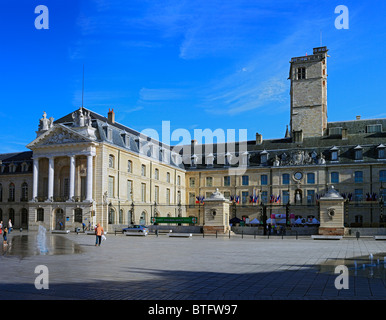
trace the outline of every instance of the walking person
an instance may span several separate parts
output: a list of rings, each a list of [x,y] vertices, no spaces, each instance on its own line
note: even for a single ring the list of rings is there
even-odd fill
[[[3,230],[3,245],[7,245],[7,236],[8,230],[6,226]]]
[[[9,233],[11,233],[12,229],[12,224],[11,219],[9,219],[8,226]]]
[[[100,246],[101,244],[102,236],[104,233],[103,227],[100,226],[100,223],[98,223],[95,229],[96,239],[96,241],[95,246],[99,245]]]

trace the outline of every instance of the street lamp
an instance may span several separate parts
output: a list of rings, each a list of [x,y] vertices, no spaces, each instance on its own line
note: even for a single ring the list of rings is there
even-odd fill
[[[181,217],[182,216],[182,212],[181,203],[179,200],[178,207],[178,216]]]
[[[130,224],[132,224],[133,226],[134,222],[134,207],[135,209],[134,201],[132,201],[131,208],[131,217],[130,221],[131,219]]]
[[[286,226],[290,225],[289,224],[289,216],[290,212],[289,214],[290,208],[290,188],[288,187],[287,193],[288,201],[287,199],[286,210]]]
[[[384,203],[383,198],[384,190],[383,186],[383,182],[381,182],[380,193],[380,221],[382,224],[383,220],[383,207]]]

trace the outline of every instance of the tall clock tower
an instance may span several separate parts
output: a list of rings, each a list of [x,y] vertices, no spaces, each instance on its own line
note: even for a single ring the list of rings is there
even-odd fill
[[[290,60],[290,69],[289,78],[291,81],[290,96],[291,94],[291,111],[290,120],[291,134],[302,131],[303,137],[310,137],[323,136],[327,126],[327,54],[328,50],[327,47],[318,47],[313,49],[313,54],[300,57],[295,57]]]

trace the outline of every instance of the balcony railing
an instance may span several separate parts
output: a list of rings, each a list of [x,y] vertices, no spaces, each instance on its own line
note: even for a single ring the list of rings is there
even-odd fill
[[[52,198],[52,202],[66,202],[70,199],[68,197],[64,196],[53,196]],[[45,202],[49,199],[48,198],[47,196],[38,196],[34,199],[36,199],[36,202]],[[85,200],[85,196],[74,196],[73,199],[74,202],[81,202]],[[22,199],[21,201],[23,201]]]

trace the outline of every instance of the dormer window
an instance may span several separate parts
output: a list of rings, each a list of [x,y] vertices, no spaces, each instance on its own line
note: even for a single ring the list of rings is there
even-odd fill
[[[379,160],[383,160],[386,159],[385,150],[386,146],[385,146],[382,144],[377,147],[378,157]]]
[[[260,157],[261,165],[266,165],[268,161],[268,153],[265,149],[262,153],[261,151]]]
[[[16,165],[13,163],[12,162],[9,166],[9,172],[11,173],[15,173],[16,171]]]
[[[145,150],[146,149],[148,149],[149,153],[148,156],[153,157],[155,157],[155,147],[153,143],[152,142],[148,142],[147,144],[147,148],[145,146]]]
[[[170,163],[170,161],[171,151],[167,148],[162,148],[161,150],[162,154],[162,158],[165,163]]]
[[[206,163],[207,167],[213,167],[214,157],[215,156],[211,153],[207,155],[206,158]]]
[[[112,140],[112,129],[107,123],[103,126],[103,130],[105,134],[107,140],[111,142]]]
[[[247,166],[249,161],[249,154],[246,150],[245,152],[241,154],[240,159],[241,157],[241,165],[243,166]]]
[[[231,162],[232,156],[230,152],[227,152],[225,155],[225,166],[230,166]]]
[[[182,163],[182,157],[178,154],[174,152],[171,153],[171,158],[172,162],[176,165],[178,165]]]
[[[362,147],[358,145],[358,147],[357,145],[354,149],[355,156],[355,160],[363,160],[363,149]]]
[[[130,148],[130,137],[126,132],[122,132],[124,133],[121,133],[121,135],[124,145],[126,148]]]
[[[21,171],[23,172],[27,172],[28,170],[29,165],[25,162],[24,161],[21,165]]]
[[[194,168],[196,167],[198,157],[194,154],[193,154],[191,158],[191,167]]]
[[[339,149],[338,148],[334,146],[334,147],[330,149],[331,155],[331,161],[336,161],[340,160],[338,158],[338,153]]]

